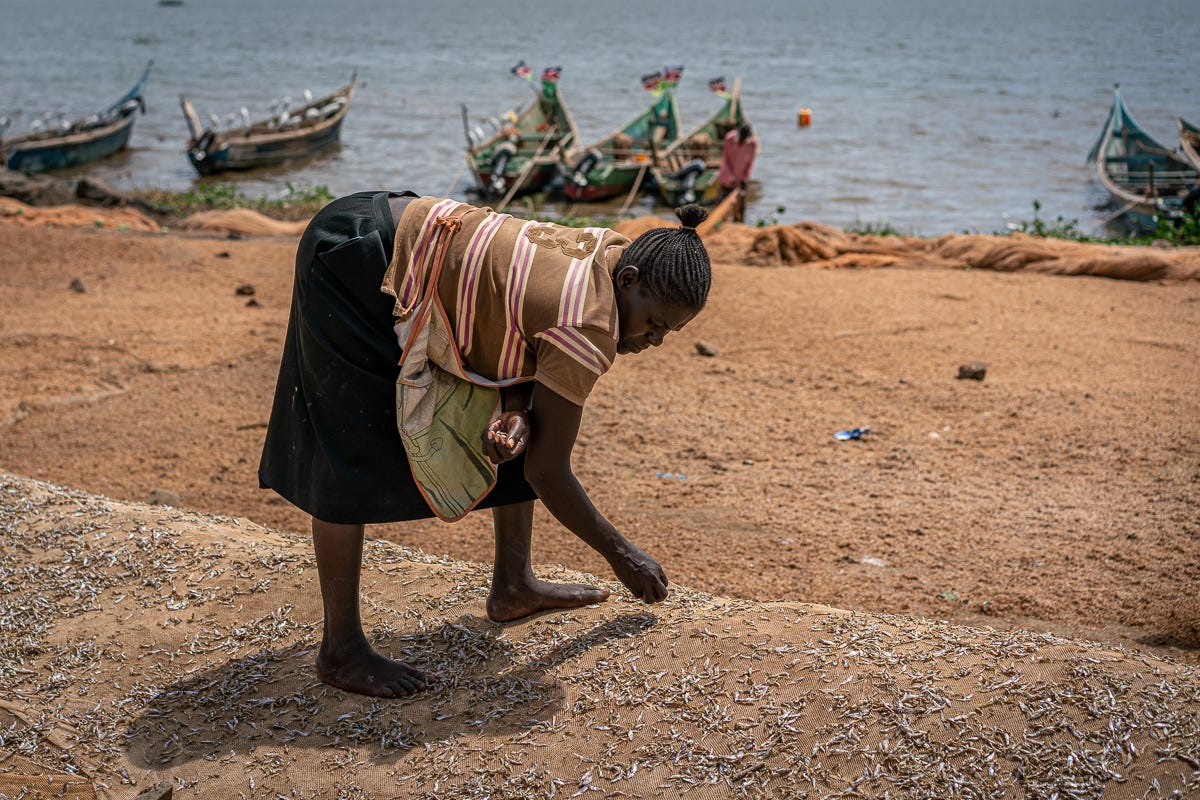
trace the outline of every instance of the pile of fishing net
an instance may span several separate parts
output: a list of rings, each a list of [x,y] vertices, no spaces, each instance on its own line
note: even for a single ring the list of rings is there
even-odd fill
[[[51,226],[58,227],[92,227],[142,231],[159,231],[163,229],[161,225],[142,212],[130,206],[121,206],[104,208],[77,204],[46,206],[33,206],[9,197],[0,197],[0,221],[31,227]],[[300,236],[308,221],[287,222],[273,219],[250,209],[199,211],[170,226],[179,230],[226,234]]]
[[[50,206],[32,206],[8,197],[0,197],[0,221],[28,227],[94,227],[142,231],[160,231],[160,225],[138,210],[128,207],[102,208],[73,204]]]
[[[712,261],[767,266],[789,266],[806,263],[826,267],[915,267],[969,268],[1013,272],[1023,271],[1062,275],[1089,275],[1130,280],[1184,281],[1200,279],[1200,248],[1102,245],[1036,237],[1018,233],[1007,235],[982,235],[954,234],[933,238],[861,235],[808,221],[789,225],[775,225],[761,228],[725,223],[704,238]]]
[[[1102,245],[1036,237],[1018,233],[1007,235],[984,235],[952,234],[934,238],[862,235],[813,222],[755,227],[726,222],[703,236],[711,261],[773,267],[805,264],[838,268],[905,267],[973,268],[1010,272],[1023,271],[1064,275],[1089,275],[1130,280],[1184,281],[1200,279],[1200,248],[1188,248]],[[632,238],[654,228],[674,226],[660,217],[643,217],[617,223],[616,230]]]
[[[239,209],[204,211],[192,214],[175,225],[178,229],[192,231],[202,231],[212,233],[233,233],[245,235],[277,235],[300,236],[308,224],[308,220],[291,222],[272,219],[252,209]]]

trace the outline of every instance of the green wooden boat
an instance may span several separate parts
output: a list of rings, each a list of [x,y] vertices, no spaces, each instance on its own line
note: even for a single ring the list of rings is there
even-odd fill
[[[1133,227],[1152,230],[1162,218],[1177,218],[1183,214],[1183,198],[1200,180],[1197,169],[1187,161],[1163,146],[1141,128],[1129,113],[1118,89],[1114,89],[1114,99],[1100,136],[1088,155],[1088,161],[1095,164],[1098,178],[1111,195],[1116,209],[1113,218],[1122,217]]]
[[[652,163],[654,151],[664,149],[676,140],[681,128],[672,83],[664,88],[660,83],[654,88],[659,95],[648,108],[621,127],[585,148],[575,162],[569,165],[563,188],[564,194],[573,201],[589,201],[606,199],[631,192],[643,181]]]
[[[578,139],[575,124],[558,91],[560,69],[556,67],[544,70],[532,101],[520,111],[508,111],[496,118],[495,131],[490,135],[485,135],[480,128],[470,128],[465,107],[463,111],[467,144],[466,157],[480,193],[486,196],[515,196],[543,190],[555,178],[564,154],[571,155]],[[533,81],[528,68],[523,62],[512,70],[519,77]]]
[[[710,204],[717,201],[719,193],[718,177],[725,134],[746,121],[740,100],[740,79],[734,81],[733,91],[727,93],[720,109],[702,124],[681,136],[661,152],[655,153],[650,177],[661,202],[673,207],[693,202]]]

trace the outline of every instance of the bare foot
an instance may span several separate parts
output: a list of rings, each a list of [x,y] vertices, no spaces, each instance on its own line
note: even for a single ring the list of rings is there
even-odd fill
[[[497,622],[506,622],[522,618],[541,611],[580,607],[604,601],[610,596],[610,591],[583,584],[556,584],[535,580],[521,587],[498,587],[494,585],[487,601],[486,608],[489,618]]]
[[[427,680],[423,673],[401,662],[387,658],[366,644],[351,648],[337,649],[323,644],[316,660],[317,672],[321,680],[333,686],[353,693],[386,698],[402,697],[426,688]]]

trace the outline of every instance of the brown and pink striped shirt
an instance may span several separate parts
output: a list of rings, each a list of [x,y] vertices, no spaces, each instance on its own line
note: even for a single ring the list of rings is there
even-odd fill
[[[416,302],[432,261],[435,221],[445,215],[462,215],[462,228],[453,236],[438,283],[439,297],[451,323],[462,360],[471,370],[490,380],[534,379],[581,407],[599,376],[608,370],[615,356],[619,330],[612,275],[628,239],[607,228],[572,228],[550,223],[523,220],[448,199],[424,197],[409,202],[397,228],[393,256],[380,290],[397,298],[394,313],[403,319]]]

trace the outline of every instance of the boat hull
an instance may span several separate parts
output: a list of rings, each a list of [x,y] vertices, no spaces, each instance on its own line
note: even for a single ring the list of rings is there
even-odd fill
[[[152,60],[146,66],[138,81],[117,101],[97,114],[82,118],[68,125],[65,132],[37,132],[0,140],[0,160],[7,168],[30,174],[75,167],[105,158],[126,148],[137,114],[144,111],[142,93],[153,65]]]
[[[568,168],[562,191],[572,201],[602,200],[622,195],[641,187],[656,153],[671,147],[678,137],[681,127],[673,91],[664,91],[650,106],[624,125],[583,150],[585,154],[574,168]]]
[[[284,164],[313,156],[337,146],[340,141],[340,120],[336,125],[310,137],[268,142],[239,142],[235,139],[226,141],[209,151],[199,151],[194,148],[189,150],[188,157],[194,168],[202,175],[211,175],[229,171],[241,171]]]
[[[311,157],[335,148],[339,144],[341,127],[352,101],[357,75],[352,75],[348,84],[332,94],[310,102],[292,115],[292,121],[260,120],[238,130],[226,131],[202,129],[197,115],[190,101],[185,96],[179,99],[192,136],[186,149],[188,159],[199,174],[207,176],[230,171],[241,171],[277,166]]]
[[[690,187],[683,182],[673,177],[665,176],[658,178],[656,182],[656,191],[663,204],[674,207],[690,203],[709,205],[715,204],[720,198],[720,188],[717,179],[719,169],[709,168],[700,175]]]
[[[134,123],[132,114],[111,129],[95,136],[79,137],[80,141],[50,141],[44,144],[33,142],[13,147],[8,154],[6,165],[10,169],[30,174],[74,167],[105,158],[126,148]]]
[[[506,170],[502,177],[503,183],[503,193],[509,193],[520,179],[521,183],[513,196],[521,196],[543,191],[555,178],[557,174],[557,162],[549,162],[534,166],[529,172],[524,174],[523,181],[521,170]],[[486,169],[482,169],[475,172],[479,187],[491,187],[493,175],[491,171]]]
[[[641,165],[612,165],[606,175],[596,171],[588,173],[586,183],[582,185],[576,184],[568,178],[563,184],[563,194],[572,201],[596,201],[613,198],[628,193],[638,181],[638,177],[645,168]]]

